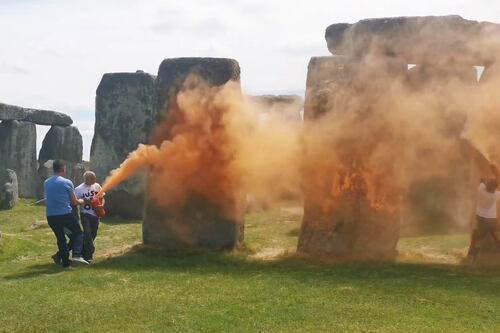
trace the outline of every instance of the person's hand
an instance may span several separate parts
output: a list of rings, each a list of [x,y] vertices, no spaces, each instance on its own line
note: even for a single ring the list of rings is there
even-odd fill
[[[86,202],[82,199],[77,199],[77,200],[79,204],[80,205],[84,205],[85,203]]]

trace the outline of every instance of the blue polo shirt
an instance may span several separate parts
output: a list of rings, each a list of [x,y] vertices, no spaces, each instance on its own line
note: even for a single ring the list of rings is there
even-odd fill
[[[74,185],[70,180],[58,175],[55,175],[45,180],[44,185],[44,190],[46,201],[46,216],[65,215],[73,212],[70,204],[70,197],[71,193],[74,193]]]

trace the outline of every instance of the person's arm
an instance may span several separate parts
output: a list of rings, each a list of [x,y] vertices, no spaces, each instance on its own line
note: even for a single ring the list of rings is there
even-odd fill
[[[105,193],[102,193],[100,192],[102,191],[102,187],[98,184],[97,183],[98,187],[97,185],[98,189],[98,193],[101,193],[101,195],[100,202],[100,206],[104,206],[105,204],[105,198],[104,200]]]
[[[67,180],[66,187],[70,200],[70,205],[73,206],[83,205],[84,203],[85,202],[81,199],[77,199],[76,195],[75,194],[75,189],[72,182],[69,180]]]
[[[82,199],[77,199],[75,194],[76,193],[72,192],[70,194],[70,201],[72,206],[84,205],[84,200]]]
[[[491,163],[490,165],[490,169],[494,177],[498,180],[500,180],[500,171],[498,165],[495,163]]]

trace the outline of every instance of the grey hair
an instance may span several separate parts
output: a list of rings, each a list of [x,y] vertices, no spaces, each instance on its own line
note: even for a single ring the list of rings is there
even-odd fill
[[[83,175],[84,179],[87,179],[87,177],[91,176],[95,178],[96,178],[96,176],[94,172],[92,171],[85,171]]]

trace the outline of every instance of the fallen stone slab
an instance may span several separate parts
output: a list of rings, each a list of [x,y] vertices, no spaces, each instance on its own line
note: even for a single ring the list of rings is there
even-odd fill
[[[71,125],[73,121],[70,116],[59,112],[46,110],[41,110],[21,107],[4,103],[0,103],[0,120],[14,120],[30,122],[40,125],[52,125],[67,126]]]

